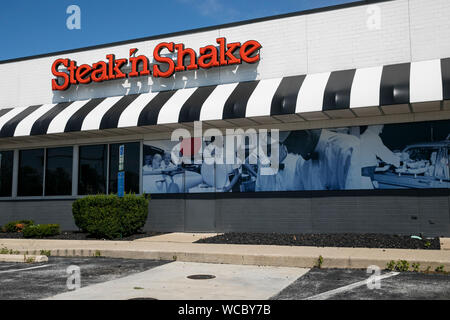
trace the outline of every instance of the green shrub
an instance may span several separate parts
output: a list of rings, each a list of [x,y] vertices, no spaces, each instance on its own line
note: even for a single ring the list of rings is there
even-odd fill
[[[320,270],[322,268],[323,262],[324,260],[322,256],[320,255],[317,261],[317,266]]]
[[[75,224],[84,232],[98,238],[105,238],[109,239],[120,238],[132,235],[140,231],[146,222],[148,211],[148,199],[144,196],[137,196],[133,194],[126,194],[123,198],[113,195],[102,195],[88,196],[77,200],[73,203],[72,208]]]
[[[44,255],[48,257],[52,256],[51,255],[51,251],[49,250],[41,250],[40,253],[40,255]]]
[[[441,265],[435,268],[435,272],[441,273],[445,271],[444,270],[445,266],[443,265]]]
[[[402,272],[407,272],[409,269],[409,265],[408,261],[404,260],[398,260],[396,266],[396,270]]]
[[[23,229],[23,236],[26,238],[43,238],[58,235],[60,234],[60,226],[57,224],[40,224],[36,225],[30,225]]]
[[[9,249],[5,247],[1,248],[0,249],[0,254],[9,254],[14,255],[12,254],[18,255],[19,253],[19,251],[14,251],[16,250]]]
[[[387,270],[394,271],[406,272],[408,271],[410,266],[408,261],[404,260],[399,260],[396,262],[393,260],[392,260],[387,264],[386,268]],[[413,264],[413,268],[415,268],[415,264]],[[417,267],[418,269],[418,266]]]
[[[392,260],[387,264],[386,269],[391,271],[395,270],[395,265],[396,265],[395,261]]]
[[[31,225],[34,225],[34,221],[30,220],[16,220],[18,221],[13,221],[6,224],[2,227],[2,231],[5,232],[11,233],[20,232],[27,227]]]

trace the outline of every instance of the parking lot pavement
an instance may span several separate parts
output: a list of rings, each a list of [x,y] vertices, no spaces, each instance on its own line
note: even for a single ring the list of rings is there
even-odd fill
[[[65,300],[87,300],[110,299],[125,300],[134,299],[185,300],[266,300],[306,273],[310,269],[298,268],[221,264],[217,264],[182,262],[177,261],[160,266],[144,272],[134,274],[126,277],[89,286],[70,292],[63,293],[50,298]],[[200,279],[192,279],[192,276],[201,275]]]
[[[78,266],[80,271],[80,283],[82,288],[91,285],[112,280],[148,270],[155,267],[168,263],[164,261],[142,260],[115,259],[98,257],[96,258],[71,258],[49,257],[49,261],[45,263],[28,264],[20,263],[0,263],[0,300],[17,300],[24,299],[31,300],[47,298],[57,294],[69,291],[67,285],[67,281],[70,276],[67,272],[68,266]],[[77,283],[74,278],[71,285]]]
[[[365,299],[427,299],[434,300],[441,299],[450,300],[450,275],[414,273],[392,273],[383,271],[379,289],[368,289],[366,281],[370,275],[365,270],[343,269],[311,269],[213,264],[106,258],[76,258],[50,257],[47,263],[26,264],[22,263],[0,263],[0,300],[43,299],[47,298],[60,299],[128,299],[139,298],[200,300],[205,299],[265,299],[286,300],[319,299],[354,300]],[[66,286],[70,275],[66,270],[71,266],[78,266],[80,270],[81,289],[73,291]],[[210,274],[216,277],[211,279],[197,280],[188,279],[187,276],[194,274]]]
[[[381,275],[388,276],[381,280],[379,289],[375,288],[369,289],[366,282],[370,275],[364,270],[342,269],[319,269],[315,268],[310,270],[307,274],[297,280],[273,297],[274,300],[326,299],[343,300],[414,300],[418,299],[423,300],[450,300],[450,275],[438,274],[429,274],[408,272],[404,273],[392,273],[383,271]]]

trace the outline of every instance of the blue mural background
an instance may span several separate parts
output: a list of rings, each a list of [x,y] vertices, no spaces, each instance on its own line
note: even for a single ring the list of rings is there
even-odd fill
[[[245,143],[235,148],[244,148],[242,162],[226,163],[208,163],[203,152],[200,156],[200,162],[186,161],[180,164],[173,160],[173,151],[175,147],[180,156],[188,154],[193,160],[196,153],[193,149],[186,153],[186,145],[194,145],[184,142],[184,151],[179,142],[167,141],[149,141],[144,143],[143,189],[145,193],[194,193],[217,192],[257,192],[268,191],[275,192],[309,190],[345,190],[450,188],[449,160],[450,156],[450,120],[440,121],[364,126],[280,132],[278,142],[279,165],[277,170],[270,167],[271,151],[270,145],[262,155],[251,139],[245,139]],[[211,143],[217,144],[221,149],[226,150],[226,143],[214,141],[210,137],[201,142],[203,151]],[[238,150],[234,149],[236,159]],[[263,137],[257,136],[260,142]]]

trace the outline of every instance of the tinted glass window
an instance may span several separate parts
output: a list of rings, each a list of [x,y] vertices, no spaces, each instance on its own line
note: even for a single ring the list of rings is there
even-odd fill
[[[0,197],[6,197],[11,196],[12,192],[12,182],[13,160],[13,151],[0,151]]]
[[[139,193],[139,181],[140,149],[140,142],[136,142],[132,143],[124,143],[124,161],[125,183],[125,189],[124,189],[126,193]],[[118,179],[117,178],[119,166],[119,146],[123,144],[113,144],[110,147],[110,166],[109,189],[109,193],[118,193],[117,183]]]
[[[33,150],[23,150],[19,152],[19,168],[18,191],[18,196],[42,196],[43,192],[44,149],[35,149]]]
[[[61,148],[55,148],[47,149],[46,167],[45,190],[45,195],[51,196],[58,195],[71,195],[72,191],[72,169],[73,147],[63,147]]]
[[[79,148],[79,183],[78,190],[80,195],[106,193],[107,162],[107,145],[94,145],[92,146],[83,146]]]

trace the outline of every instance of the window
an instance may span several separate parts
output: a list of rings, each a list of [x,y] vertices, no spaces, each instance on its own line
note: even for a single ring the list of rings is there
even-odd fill
[[[19,166],[18,189],[18,196],[42,196],[43,194],[44,152],[44,149],[35,149],[33,150],[23,150],[19,152]]]
[[[140,142],[133,142],[135,143],[115,144],[110,145],[110,162],[109,189],[109,193],[118,193],[117,177],[118,173],[119,157],[119,146],[124,144],[124,161],[125,183],[125,189],[124,189],[126,193],[139,193],[139,175],[140,171],[139,167],[140,163]]]
[[[78,189],[80,195],[106,193],[107,162],[107,145],[93,145],[91,146],[83,146],[79,148],[79,174]]]
[[[12,195],[12,183],[13,161],[13,151],[0,151],[0,197],[8,197]]]
[[[45,195],[49,196],[64,195],[71,195],[72,191],[72,183],[73,147],[62,147],[60,148],[55,148],[47,149],[46,165],[45,188]]]

